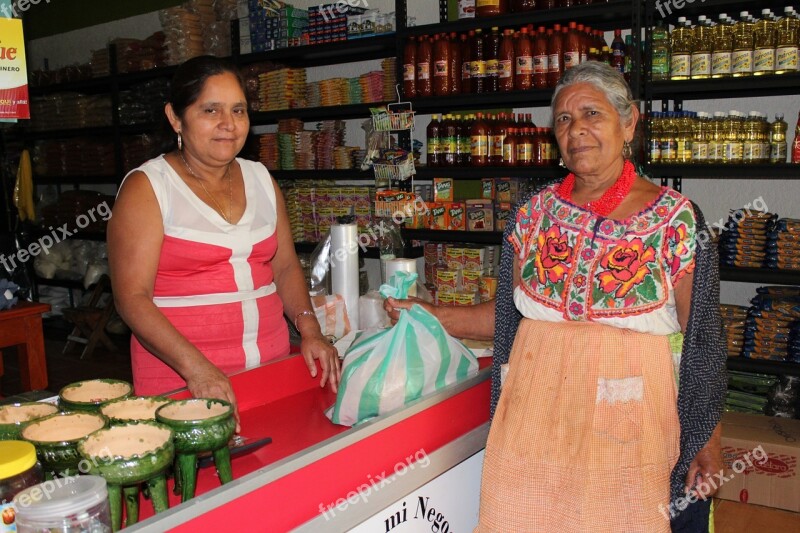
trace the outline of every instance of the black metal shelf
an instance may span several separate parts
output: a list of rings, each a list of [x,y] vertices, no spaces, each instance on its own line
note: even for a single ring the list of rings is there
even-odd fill
[[[496,26],[501,28],[512,27],[517,28],[528,24],[541,25],[549,25],[553,23],[560,23],[564,24],[568,21],[573,21],[590,24],[594,28],[609,30],[617,28],[626,28],[630,27],[633,11],[632,2],[625,0],[613,0],[609,2],[538,11],[519,13],[511,13],[494,17],[462,19],[454,22],[421,25],[407,28],[401,35],[426,35],[438,33],[462,32],[480,28],[490,28]]]
[[[295,242],[295,250],[299,253],[312,253],[318,244],[319,243],[307,242]],[[423,247],[415,247],[407,246],[403,252],[403,257],[408,258],[415,258],[422,257],[424,253]],[[360,256],[372,259],[379,259],[380,255],[380,249],[373,247],[369,247],[364,251],[360,251]]]
[[[110,175],[90,176],[82,176],[71,175],[67,176],[34,176],[34,184],[50,185],[55,184],[118,184],[120,180],[119,177]]]
[[[101,77],[91,78],[60,83],[55,84],[30,87],[30,95],[34,97],[47,95],[62,92],[95,92],[110,91],[112,82],[112,76],[103,76]]]
[[[800,271],[785,270],[766,268],[744,268],[720,266],[720,279],[724,281],[730,281],[750,283],[776,284],[793,285],[800,285]]]
[[[268,61],[307,67],[363,61],[396,56],[396,37],[395,33],[390,33],[367,38],[328,43],[285,48],[271,51],[237,55],[235,60],[242,65]]]
[[[551,179],[563,177],[567,173],[566,169],[556,166],[507,167],[486,166],[488,167],[418,167],[415,179],[431,179],[435,177],[451,177],[461,180],[475,180],[494,177],[513,177]]]
[[[402,234],[405,239],[440,241],[446,241],[469,242],[481,244],[500,244],[502,241],[502,232],[461,231],[441,230],[413,229],[403,229]]]
[[[437,96],[409,99],[417,113],[423,114],[435,112],[436,113],[460,110],[508,109],[516,107],[542,107],[550,105],[553,89],[533,89],[518,91],[474,94],[470,93],[444,96]]]
[[[355,169],[314,169],[312,170],[270,170],[270,174],[276,179],[285,180],[346,180],[373,181],[375,178],[373,171],[363,171]]]
[[[272,124],[284,119],[298,119],[310,122],[329,120],[366,119],[370,118],[370,107],[379,107],[388,103],[386,102],[375,102],[373,103],[366,103],[335,106],[330,106],[307,108],[299,108],[250,113],[250,122],[252,126]]]
[[[723,98],[773,96],[779,95],[796,94],[800,85],[800,74],[785,74],[781,75],[750,76],[734,78],[704,79],[669,81],[655,81],[649,82],[649,90],[653,99],[687,100],[700,100],[712,98]]]
[[[785,179],[789,180],[800,179],[800,164],[778,164],[761,163],[757,164],[649,164],[644,169],[654,177],[679,177],[683,179],[750,179],[754,180],[765,179]]]
[[[110,137],[114,135],[114,127],[110,125],[106,126],[49,130],[32,130],[28,129],[25,134],[26,137],[33,140],[48,140],[64,138],[87,137]]]
[[[85,290],[84,286],[82,281],[78,280],[49,279],[47,279],[39,276],[35,276],[35,282],[39,285],[44,285],[72,289]]]
[[[106,232],[91,231],[78,229],[74,227],[68,227],[68,230],[73,233],[69,236],[62,238],[64,239],[77,240],[83,240],[101,242],[106,242]],[[41,227],[37,227],[31,230],[31,234],[36,238],[40,238],[47,235],[52,237],[54,231],[56,231],[56,235],[61,239],[60,231],[54,225],[47,228]]]
[[[800,363],[760,359],[752,359],[741,357],[729,357],[727,360],[727,369],[736,371],[753,372],[771,374],[781,374],[800,375]]]

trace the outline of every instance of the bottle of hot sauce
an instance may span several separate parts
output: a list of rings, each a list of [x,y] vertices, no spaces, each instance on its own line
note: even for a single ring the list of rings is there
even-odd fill
[[[503,166],[503,149],[505,138],[508,133],[508,122],[507,124],[505,113],[501,113],[492,126],[491,131],[491,143],[489,160],[489,164],[493,166]]]
[[[510,127],[507,131],[503,144],[503,166],[516,166],[517,162],[517,129],[514,127]]]
[[[516,90],[527,90],[532,87],[533,77],[533,55],[532,44],[529,38],[528,28],[524,27],[520,30],[520,34],[516,42],[515,51],[516,58],[515,67],[514,86]]]
[[[432,48],[430,39],[426,36],[421,36],[418,41],[417,56],[417,73],[416,88],[418,97],[428,97],[432,95],[431,65],[432,61]]]
[[[579,37],[581,49],[580,60],[579,62],[581,63],[585,62],[588,58],[588,43],[585,37],[585,28],[583,24],[577,24],[577,30]]]
[[[415,98],[417,93],[416,88],[416,76],[417,62],[416,58],[417,50],[417,44],[414,37],[410,36],[404,47],[403,68],[403,95],[407,98]]]
[[[499,83],[498,85],[499,77],[498,66],[499,56],[500,36],[498,27],[492,27],[491,32],[486,35],[484,40],[485,46],[484,50],[486,62],[486,91],[491,93],[498,92]]]
[[[548,42],[546,31],[544,26],[539,26],[535,38],[533,47],[534,60],[533,87],[541,89],[547,87],[547,77],[549,69]]]
[[[461,88],[463,93],[468,93],[472,92],[471,81],[471,60],[472,54],[471,47],[471,43],[474,36],[474,30],[469,30],[469,37],[464,34],[460,34],[461,62],[462,60],[461,73]]]
[[[470,78],[472,90],[471,92],[477,94],[486,92],[485,84],[486,80],[486,66],[483,33],[481,29],[476,29],[472,43],[471,66],[471,78]]]
[[[548,29],[548,53],[549,57],[548,64],[547,87],[554,88],[563,73],[563,45],[561,33],[561,24],[554,24],[552,31]]]
[[[531,166],[532,162],[532,139],[530,135],[530,128],[522,128],[521,133],[517,140],[517,166]]]
[[[503,92],[513,91],[514,87],[514,64],[515,54],[513,36],[513,30],[507,28],[503,33],[500,43],[498,58],[498,91]]]
[[[476,0],[476,17],[481,18],[495,16],[507,13],[508,11],[508,0]]]
[[[547,143],[543,132],[544,128],[535,128],[533,131],[533,146],[532,165],[537,166],[545,166],[547,159]]]
[[[457,94],[461,93],[462,75],[461,70],[462,66],[461,51],[461,45],[455,32],[451,32],[449,41],[450,45],[450,62],[449,69],[450,91],[451,94]]]
[[[566,40],[564,44],[564,71],[577,66],[580,62],[581,48],[581,38],[577,31],[577,23],[573,21],[569,22]]]
[[[457,162],[459,166],[469,166],[471,158],[471,125],[472,115],[466,115],[461,118],[459,125],[459,148],[458,146],[459,156]]]
[[[433,115],[429,124],[426,130],[427,142],[427,167],[436,167],[441,166],[442,162],[441,149],[441,139],[442,135],[441,128],[441,124],[439,120],[439,115]]]
[[[450,92],[449,68],[450,66],[450,44],[446,34],[443,34],[434,36],[433,59],[434,68],[433,79],[433,93],[437,96],[447,96]]]
[[[472,166],[488,166],[488,125],[483,119],[483,113],[478,113],[476,119],[472,125],[470,133],[471,139],[471,155],[470,162]]]

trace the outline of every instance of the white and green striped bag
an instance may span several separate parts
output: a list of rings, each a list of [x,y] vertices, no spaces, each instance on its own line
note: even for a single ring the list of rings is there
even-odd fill
[[[462,343],[445,332],[438,319],[420,306],[414,305],[411,309],[401,311],[399,320],[394,327],[376,332],[359,332],[346,353],[336,403],[327,413],[334,423],[351,426],[400,407],[427,394],[463,379],[477,372],[478,362],[472,351]],[[387,285],[381,286],[380,291],[384,297],[405,298],[409,287],[415,283],[417,275],[398,272]]]

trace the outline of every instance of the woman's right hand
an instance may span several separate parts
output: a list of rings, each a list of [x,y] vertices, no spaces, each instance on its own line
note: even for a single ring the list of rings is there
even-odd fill
[[[436,316],[437,307],[421,299],[414,297],[410,297],[407,299],[399,300],[391,297],[384,300],[383,306],[385,310],[390,318],[393,326],[398,321],[401,309],[410,309],[414,304],[419,305],[429,312],[433,315]]]
[[[236,427],[235,431],[237,434],[241,431],[237,402],[229,379],[221,370],[211,363],[207,362],[194,372],[186,378],[187,386],[193,397],[198,398],[212,398],[224,400],[228,402],[232,405],[236,422]]]

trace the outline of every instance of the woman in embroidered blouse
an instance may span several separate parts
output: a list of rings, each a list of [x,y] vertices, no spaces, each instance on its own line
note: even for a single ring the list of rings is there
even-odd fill
[[[284,313],[293,319],[302,336],[301,351],[313,377],[317,374],[315,359],[319,359],[322,367],[321,387],[328,383],[335,392],[339,376],[337,352],[321,333],[312,308],[302,271],[294,250],[288,219],[281,192],[262,164],[237,158],[250,129],[243,81],[237,69],[218,57],[204,56],[185,61],[175,73],[165,113],[178,140],[175,148],[132,171],[122,184],[109,225],[109,259],[117,309],[132,329],[131,354],[135,392],[148,395],[162,393],[186,386],[194,397],[224,398],[236,406],[236,399],[227,375],[289,354],[289,338]]]
[[[496,406],[485,453],[478,532],[503,531],[707,531],[712,485],[705,482],[722,469],[719,422],[724,392],[724,353],[719,338],[718,288],[713,289],[716,264],[697,245],[696,233],[702,216],[689,200],[670,188],[659,187],[636,175],[630,147],[640,113],[621,74],[604,64],[589,61],[567,71],[553,93],[552,106],[555,133],[569,176],[559,183],[543,187],[518,207],[514,226],[507,229],[497,301],[470,309],[436,309],[445,327],[457,335],[495,337],[495,379],[510,347],[509,370]],[[494,331],[487,325],[472,335],[463,330],[495,311]],[[686,507],[683,491],[692,503],[700,492],[710,499]],[[405,307],[410,303],[392,300],[386,308]],[[695,264],[703,264],[703,272],[695,272]]]

